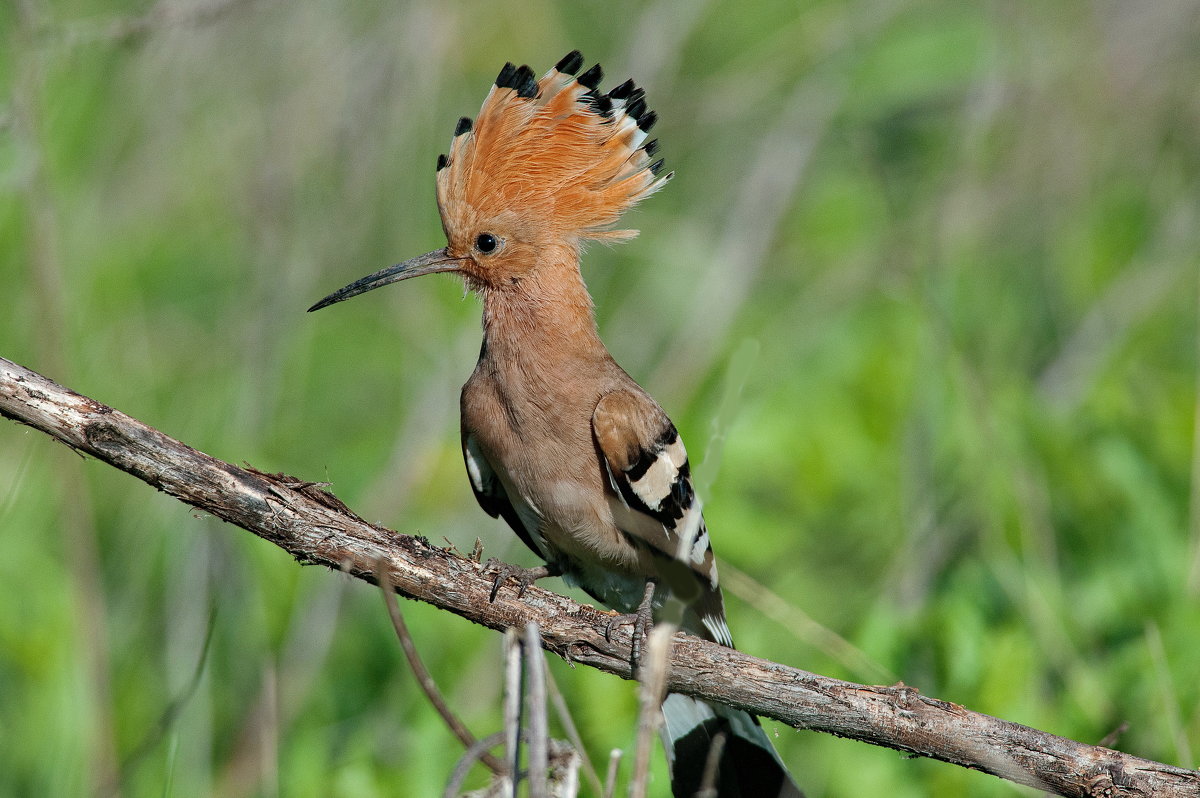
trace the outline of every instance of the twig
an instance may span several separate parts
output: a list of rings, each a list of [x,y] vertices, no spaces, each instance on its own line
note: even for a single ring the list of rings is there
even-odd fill
[[[610,753],[606,774],[603,798],[614,798],[619,766],[623,756],[621,749],[613,749]]]
[[[898,677],[876,662],[862,650],[832,630],[819,623],[801,609],[789,603],[776,593],[722,559],[719,563],[722,587],[743,599],[763,614],[791,631],[799,639],[817,648],[849,669],[858,677],[890,682],[898,682]]]
[[[454,769],[443,793],[443,798],[458,798],[461,792],[463,783],[474,764],[482,758],[492,748],[503,743],[506,731],[499,731],[473,743],[459,760]]]
[[[596,795],[600,796],[604,794],[604,787],[594,766],[586,752],[585,747],[562,694],[552,674],[547,669],[546,673],[547,685],[551,701],[555,707],[556,713],[571,743],[579,755],[585,772]]]
[[[1098,741],[1097,746],[1112,748],[1120,738],[1128,730],[1129,726],[1128,722],[1123,721],[1115,728]]]
[[[696,798],[719,798],[715,785],[721,756],[726,743],[726,735],[723,731],[715,734],[709,747],[699,791],[697,791]]]
[[[295,478],[239,468],[199,452],[122,413],[72,391],[0,357],[0,414],[48,433],[72,447],[126,471],[186,503],[243,528],[283,548],[301,562],[320,564],[373,583],[379,559],[385,559],[388,578],[399,591],[493,629],[506,629],[536,618],[546,650],[629,679],[631,634],[622,628],[606,639],[608,615],[533,585],[519,599],[513,591],[501,591],[495,602],[488,601],[492,581],[479,564],[415,538],[366,523],[329,493]],[[833,679],[761,659],[680,632],[673,641],[667,690],[727,705],[800,728],[822,731],[991,773],[1011,781],[1081,798],[1109,793],[1123,796],[1194,797],[1200,792],[1200,773],[1063,738],[919,694],[915,689],[871,686]]]
[[[422,691],[446,724],[466,749],[470,749],[477,743],[477,739],[450,708],[432,676],[424,665],[395,598],[395,589],[387,576],[386,569],[382,564],[376,569],[377,577],[388,613],[404,654]],[[485,749],[478,758],[496,775],[504,775],[507,771],[506,765]]]
[[[571,745],[562,741],[550,739],[549,744],[548,790],[550,798],[578,798],[579,792],[579,782],[578,773],[581,759],[577,750]]]
[[[524,651],[526,699],[529,741],[528,768],[529,798],[548,798],[547,786],[549,762],[549,736],[547,722],[547,707],[545,677],[545,664],[537,623],[532,621],[525,625]]]
[[[505,756],[510,771],[511,798],[516,798],[518,786],[521,778],[520,759],[520,743],[522,738],[521,685],[521,660],[520,641],[514,628],[505,629],[503,645],[505,668],[504,712]]]
[[[670,668],[668,660],[675,628],[669,624],[661,623],[653,628],[647,640],[644,654],[639,664],[639,696],[640,708],[635,749],[634,772],[630,790],[630,798],[646,798],[651,750],[654,736],[662,722],[662,703],[666,693],[666,686]]]
[[[148,731],[141,741],[121,763],[122,785],[128,781],[133,772],[140,762],[156,749],[166,735],[172,728],[195,694],[199,686],[207,664],[215,628],[216,608],[214,605],[210,610],[204,638],[199,655],[189,679],[179,694],[169,701],[153,728]],[[101,794],[108,796],[117,795],[120,791],[114,787]]]

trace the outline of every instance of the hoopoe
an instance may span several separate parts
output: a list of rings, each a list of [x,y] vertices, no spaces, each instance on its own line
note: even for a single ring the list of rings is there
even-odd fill
[[[588,240],[617,241],[635,236],[637,231],[611,229],[625,210],[667,184],[656,140],[646,140],[657,117],[646,105],[645,92],[629,80],[601,95],[599,64],[581,73],[583,55],[574,50],[538,81],[529,66],[504,65],[475,120],[460,118],[448,154],[437,159],[436,190],[447,246],[360,279],[313,305],[313,311],[393,282],[435,272],[457,273],[482,299],[483,342],[477,365],[461,392],[461,447],[474,495],[487,514],[502,518],[546,564],[530,570],[497,564],[493,593],[514,576],[521,591],[535,579],[556,574],[635,622],[635,642],[653,615],[720,644],[732,646],[710,540],[692,484],[687,455],[677,430],[661,407],[617,364],[598,337],[591,299],[580,274],[580,249]],[[664,738],[675,796],[691,796],[699,789],[712,739],[724,735],[718,778],[719,796],[801,796],[759,723],[745,712],[670,693],[664,702]]]

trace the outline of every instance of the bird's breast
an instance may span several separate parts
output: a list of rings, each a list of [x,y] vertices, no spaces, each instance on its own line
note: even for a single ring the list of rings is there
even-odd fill
[[[639,574],[647,570],[645,555],[617,528],[610,510],[605,473],[592,436],[592,415],[601,393],[585,391],[571,397],[549,390],[536,397],[528,395],[529,386],[493,379],[486,370],[477,369],[463,389],[461,408],[464,434],[472,437],[499,478],[512,504],[527,508],[526,516],[537,518],[538,528],[529,532],[546,543],[551,552],[567,565],[599,562],[622,573]]]

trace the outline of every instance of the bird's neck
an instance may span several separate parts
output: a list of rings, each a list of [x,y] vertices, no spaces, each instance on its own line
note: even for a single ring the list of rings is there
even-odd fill
[[[577,257],[556,259],[546,263],[517,281],[501,288],[489,287],[483,291],[484,352],[480,356],[500,362],[549,365],[566,361],[585,361],[607,355],[596,329],[591,299],[581,277]]]

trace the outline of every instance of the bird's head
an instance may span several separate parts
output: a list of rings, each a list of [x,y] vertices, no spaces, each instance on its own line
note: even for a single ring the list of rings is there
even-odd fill
[[[602,73],[599,64],[579,74],[584,58],[574,50],[538,81],[529,66],[504,65],[475,120],[464,117],[457,124],[449,153],[437,159],[437,199],[448,246],[370,275],[331,294],[309,309],[315,310],[398,280],[436,272],[459,272],[471,288],[489,290],[515,285],[557,251],[576,252],[585,240],[622,240],[636,235],[636,231],[611,229],[625,210],[663,186],[674,174],[661,174],[663,160],[653,160],[658,143],[645,140],[657,117],[646,105],[643,91],[628,80],[605,94],[597,92]]]

